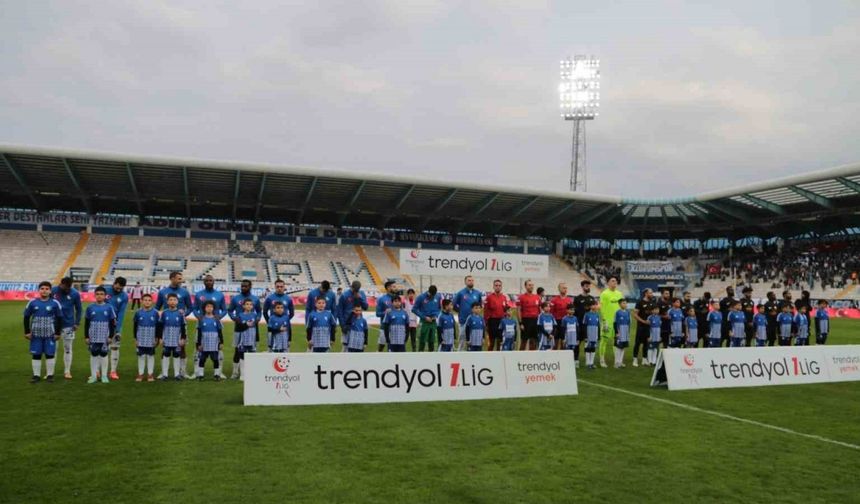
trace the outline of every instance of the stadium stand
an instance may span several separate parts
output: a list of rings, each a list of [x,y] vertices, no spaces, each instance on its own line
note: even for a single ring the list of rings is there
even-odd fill
[[[63,268],[65,262],[81,237],[76,233],[38,232],[0,229],[0,279],[7,281],[26,281],[31,282],[35,279],[54,279]]]

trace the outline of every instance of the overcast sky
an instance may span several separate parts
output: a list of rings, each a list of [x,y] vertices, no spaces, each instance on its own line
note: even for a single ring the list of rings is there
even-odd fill
[[[558,59],[571,54],[595,54],[601,59],[601,115],[588,125],[588,192],[640,197],[677,197],[860,160],[860,1],[585,2],[564,1],[448,2],[428,0],[263,2],[102,1],[98,2],[0,0],[0,142],[213,159],[270,162],[284,165],[377,172],[541,188],[566,188],[569,176],[571,126],[558,116]]]

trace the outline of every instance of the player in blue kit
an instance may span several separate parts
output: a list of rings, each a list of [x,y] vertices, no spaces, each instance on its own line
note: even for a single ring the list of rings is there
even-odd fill
[[[266,297],[263,304],[262,313],[265,320],[268,321],[275,307],[276,303],[281,303],[284,308],[284,314],[288,316],[290,320],[294,317],[295,313],[294,303],[291,296],[286,291],[286,285],[283,279],[277,279],[274,284],[275,288],[275,292]]]
[[[630,330],[631,317],[627,307],[627,299],[621,298],[618,302],[619,308],[616,312],[613,325],[615,337],[614,347],[615,365],[616,369],[625,367],[624,362],[625,349],[629,346]]]
[[[510,306],[505,306],[503,318],[499,321],[499,332],[502,336],[502,340],[501,351],[513,351],[515,346],[517,335],[517,321],[512,317],[511,308]]]
[[[267,338],[267,344],[269,351],[273,352],[286,353],[290,352],[291,334],[291,320],[292,316],[281,301],[274,301],[266,321],[268,337]]]
[[[453,315],[453,302],[447,298],[442,301],[442,312],[437,319],[437,323],[439,343],[438,351],[445,352],[452,352],[457,337],[456,333],[459,327]]]
[[[683,342],[684,333],[683,328],[684,314],[681,308],[681,301],[679,298],[675,298],[672,302],[672,307],[668,310],[667,315],[670,327],[670,337],[669,344],[670,348],[680,348]]]
[[[162,346],[162,375],[158,378],[165,382],[169,377],[170,359],[173,358],[174,379],[179,381],[184,379],[184,373],[181,367],[180,355],[186,343],[187,338],[185,314],[179,310],[179,296],[172,292],[166,295],[166,309],[161,312],[159,323],[159,336]]]
[[[108,357],[109,346],[116,329],[116,315],[113,307],[105,303],[106,291],[104,287],[100,286],[95,288],[95,303],[88,306],[85,313],[85,340],[90,352],[91,375],[88,380],[89,384],[97,383],[99,374],[103,383],[108,383]]]
[[[600,325],[599,304],[595,301],[586,304],[587,310],[583,318],[583,324],[586,334],[585,357],[586,355],[586,367],[591,370],[597,369],[594,363],[598,342],[600,335]]]
[[[768,330],[767,325],[768,318],[766,313],[767,309],[765,305],[760,303],[757,306],[758,313],[753,317],[754,334],[756,347],[766,347]]]
[[[551,303],[545,300],[541,305],[541,312],[538,317],[537,323],[538,332],[540,336],[538,349],[541,351],[551,350],[555,347],[554,336],[555,332],[556,322],[551,312]]]
[[[348,352],[363,352],[366,348],[368,340],[368,335],[369,331],[367,322],[362,315],[362,308],[360,304],[355,304],[353,307],[349,330],[345,339]]]
[[[335,339],[336,320],[332,312],[326,309],[327,301],[325,297],[317,297],[315,300],[315,306],[316,310],[306,316],[306,327],[308,346],[311,351],[317,353],[321,353],[328,352]]]
[[[782,312],[777,316],[777,320],[779,340],[779,346],[790,346],[794,321],[791,312],[791,305],[787,303],[782,306]]]
[[[662,319],[659,314],[660,310],[659,306],[655,305],[652,309],[652,314],[648,317],[649,331],[648,365],[652,366],[656,365],[659,351],[659,347],[662,340],[661,335]]]
[[[110,344],[110,371],[109,378],[112,380],[119,380],[118,367],[120,344],[123,323],[126,310],[129,300],[128,295],[124,290],[127,283],[125,277],[116,277],[110,289],[106,289],[106,302],[114,308],[117,319],[115,331]]]
[[[794,316],[795,338],[795,346],[808,346],[810,324],[806,305],[801,305],[798,310],[798,313]]]
[[[479,299],[473,303],[471,307],[471,312],[468,316],[464,325],[465,336],[468,351],[483,351],[484,337],[486,331],[484,318],[481,314],[482,307]]]
[[[249,280],[243,280],[240,284],[240,292],[231,297],[228,307],[228,316],[235,322],[244,311],[244,304],[246,300],[251,300],[254,311],[261,316],[263,312],[259,299],[251,293],[253,283]],[[240,367],[241,353],[237,351],[239,344],[236,328],[234,329],[233,347],[234,345],[233,366],[231,379],[237,379],[240,375]]]
[[[256,352],[256,345],[259,341],[259,330],[260,314],[257,310],[253,299],[249,298],[245,298],[242,303],[242,312],[238,314],[234,319],[234,339],[239,360],[238,364],[239,378],[243,382],[245,378],[244,359],[246,353],[252,353]]]
[[[391,309],[393,296],[396,295],[396,282],[389,280],[384,283],[385,294],[377,298],[375,311],[376,315],[380,322],[384,319],[386,313]],[[381,352],[385,350],[387,340],[384,330],[380,328],[377,344],[377,351]]]
[[[691,307],[687,309],[687,315],[685,319],[685,332],[686,348],[696,348],[698,344],[698,320],[696,316],[695,308],[691,306]]]
[[[471,316],[471,309],[476,302],[480,303],[482,299],[482,292],[474,288],[474,279],[471,275],[467,275],[464,279],[465,287],[455,294],[453,300],[453,310],[458,313],[459,328],[457,350],[461,352],[464,348],[465,342],[469,335],[465,329],[466,320]]]
[[[385,333],[389,352],[406,352],[406,340],[408,336],[409,319],[409,315],[402,307],[402,299],[396,295],[392,297],[392,307],[385,315],[381,323],[383,332]]]
[[[227,308],[225,295],[214,287],[215,280],[212,275],[208,274],[203,277],[204,288],[195,293],[193,299],[193,308],[195,316],[199,321],[203,316],[202,307],[205,302],[211,301],[215,304],[214,314],[219,320],[227,314]],[[221,379],[226,378],[223,374],[223,365],[217,369]],[[219,363],[224,364],[223,350],[219,352]],[[195,367],[200,358],[195,355]]]
[[[78,291],[72,287],[72,280],[69,276],[61,279],[60,284],[52,289],[52,297],[59,302],[62,308],[62,314],[63,322],[61,332],[64,354],[64,378],[68,380],[72,378],[71,372],[74,341],[77,329],[80,325],[83,314],[83,310],[80,295]]]
[[[196,346],[199,359],[196,363],[195,375],[198,381],[202,381],[204,377],[205,364],[207,359],[213,360],[213,373],[215,381],[220,381],[222,374],[219,369],[220,367],[220,353],[223,348],[223,326],[217,312],[215,302],[211,299],[204,302],[202,309],[202,318],[198,321],[197,328],[197,337]]]
[[[830,331],[829,330],[830,318],[827,310],[828,306],[827,300],[822,299],[818,301],[818,307],[815,313],[815,324],[816,344],[825,345]]]
[[[721,346],[722,336],[722,329],[723,319],[722,314],[719,310],[719,301],[715,299],[712,302],[712,308],[707,317],[709,332],[708,343],[707,347],[719,348]]]
[[[743,347],[745,342],[745,333],[746,317],[744,313],[741,309],[741,303],[738,301],[734,301],[730,306],[730,310],[728,314],[728,323],[730,327],[729,331],[731,347]]]
[[[139,382],[143,381],[147,367],[149,372],[147,378],[148,383],[154,381],[155,363],[155,348],[157,345],[157,337],[159,318],[159,314],[154,308],[151,294],[147,293],[141,296],[142,307],[133,315],[133,332],[138,360],[138,373],[135,381]]]
[[[64,321],[61,303],[52,297],[52,288],[50,282],[44,281],[39,284],[39,297],[28,302],[23,312],[24,336],[29,342],[29,349],[31,356],[32,375],[31,383],[38,383],[41,379],[42,356],[45,356],[46,382],[53,382],[53,378],[55,366],[56,342],[60,337]]]
[[[155,308],[162,312],[166,309],[169,294],[174,294],[177,298],[177,304],[176,309],[184,316],[190,315],[194,309],[194,305],[189,292],[186,288],[182,287],[183,279],[183,274],[178,271],[172,271],[169,275],[169,285],[158,292]],[[186,348],[184,344],[178,349],[179,355],[180,374],[183,378],[187,376],[186,367]]]

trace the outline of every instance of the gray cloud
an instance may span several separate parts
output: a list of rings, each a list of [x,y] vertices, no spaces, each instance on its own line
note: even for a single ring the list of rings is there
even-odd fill
[[[728,2],[714,8],[675,2],[577,5],[571,2],[424,2],[256,2],[249,4],[198,2],[8,2],[0,23],[6,41],[0,49],[0,141],[7,142],[363,170],[546,188],[565,186],[568,177],[570,124],[557,117],[557,59],[582,52],[600,55],[603,75],[601,116],[588,125],[589,190],[643,197],[676,197],[858,160],[860,65],[854,64],[860,45],[860,8],[853,2],[821,4]]]

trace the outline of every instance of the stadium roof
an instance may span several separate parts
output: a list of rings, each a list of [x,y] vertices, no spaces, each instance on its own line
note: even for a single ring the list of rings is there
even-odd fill
[[[860,225],[860,163],[837,167],[682,199],[631,199],[608,195],[539,190],[417,178],[237,162],[184,159],[0,144],[0,206],[38,210],[83,211],[92,214],[116,214],[318,224],[527,237],[623,239],[627,238],[790,237],[807,233],[828,234]]]

